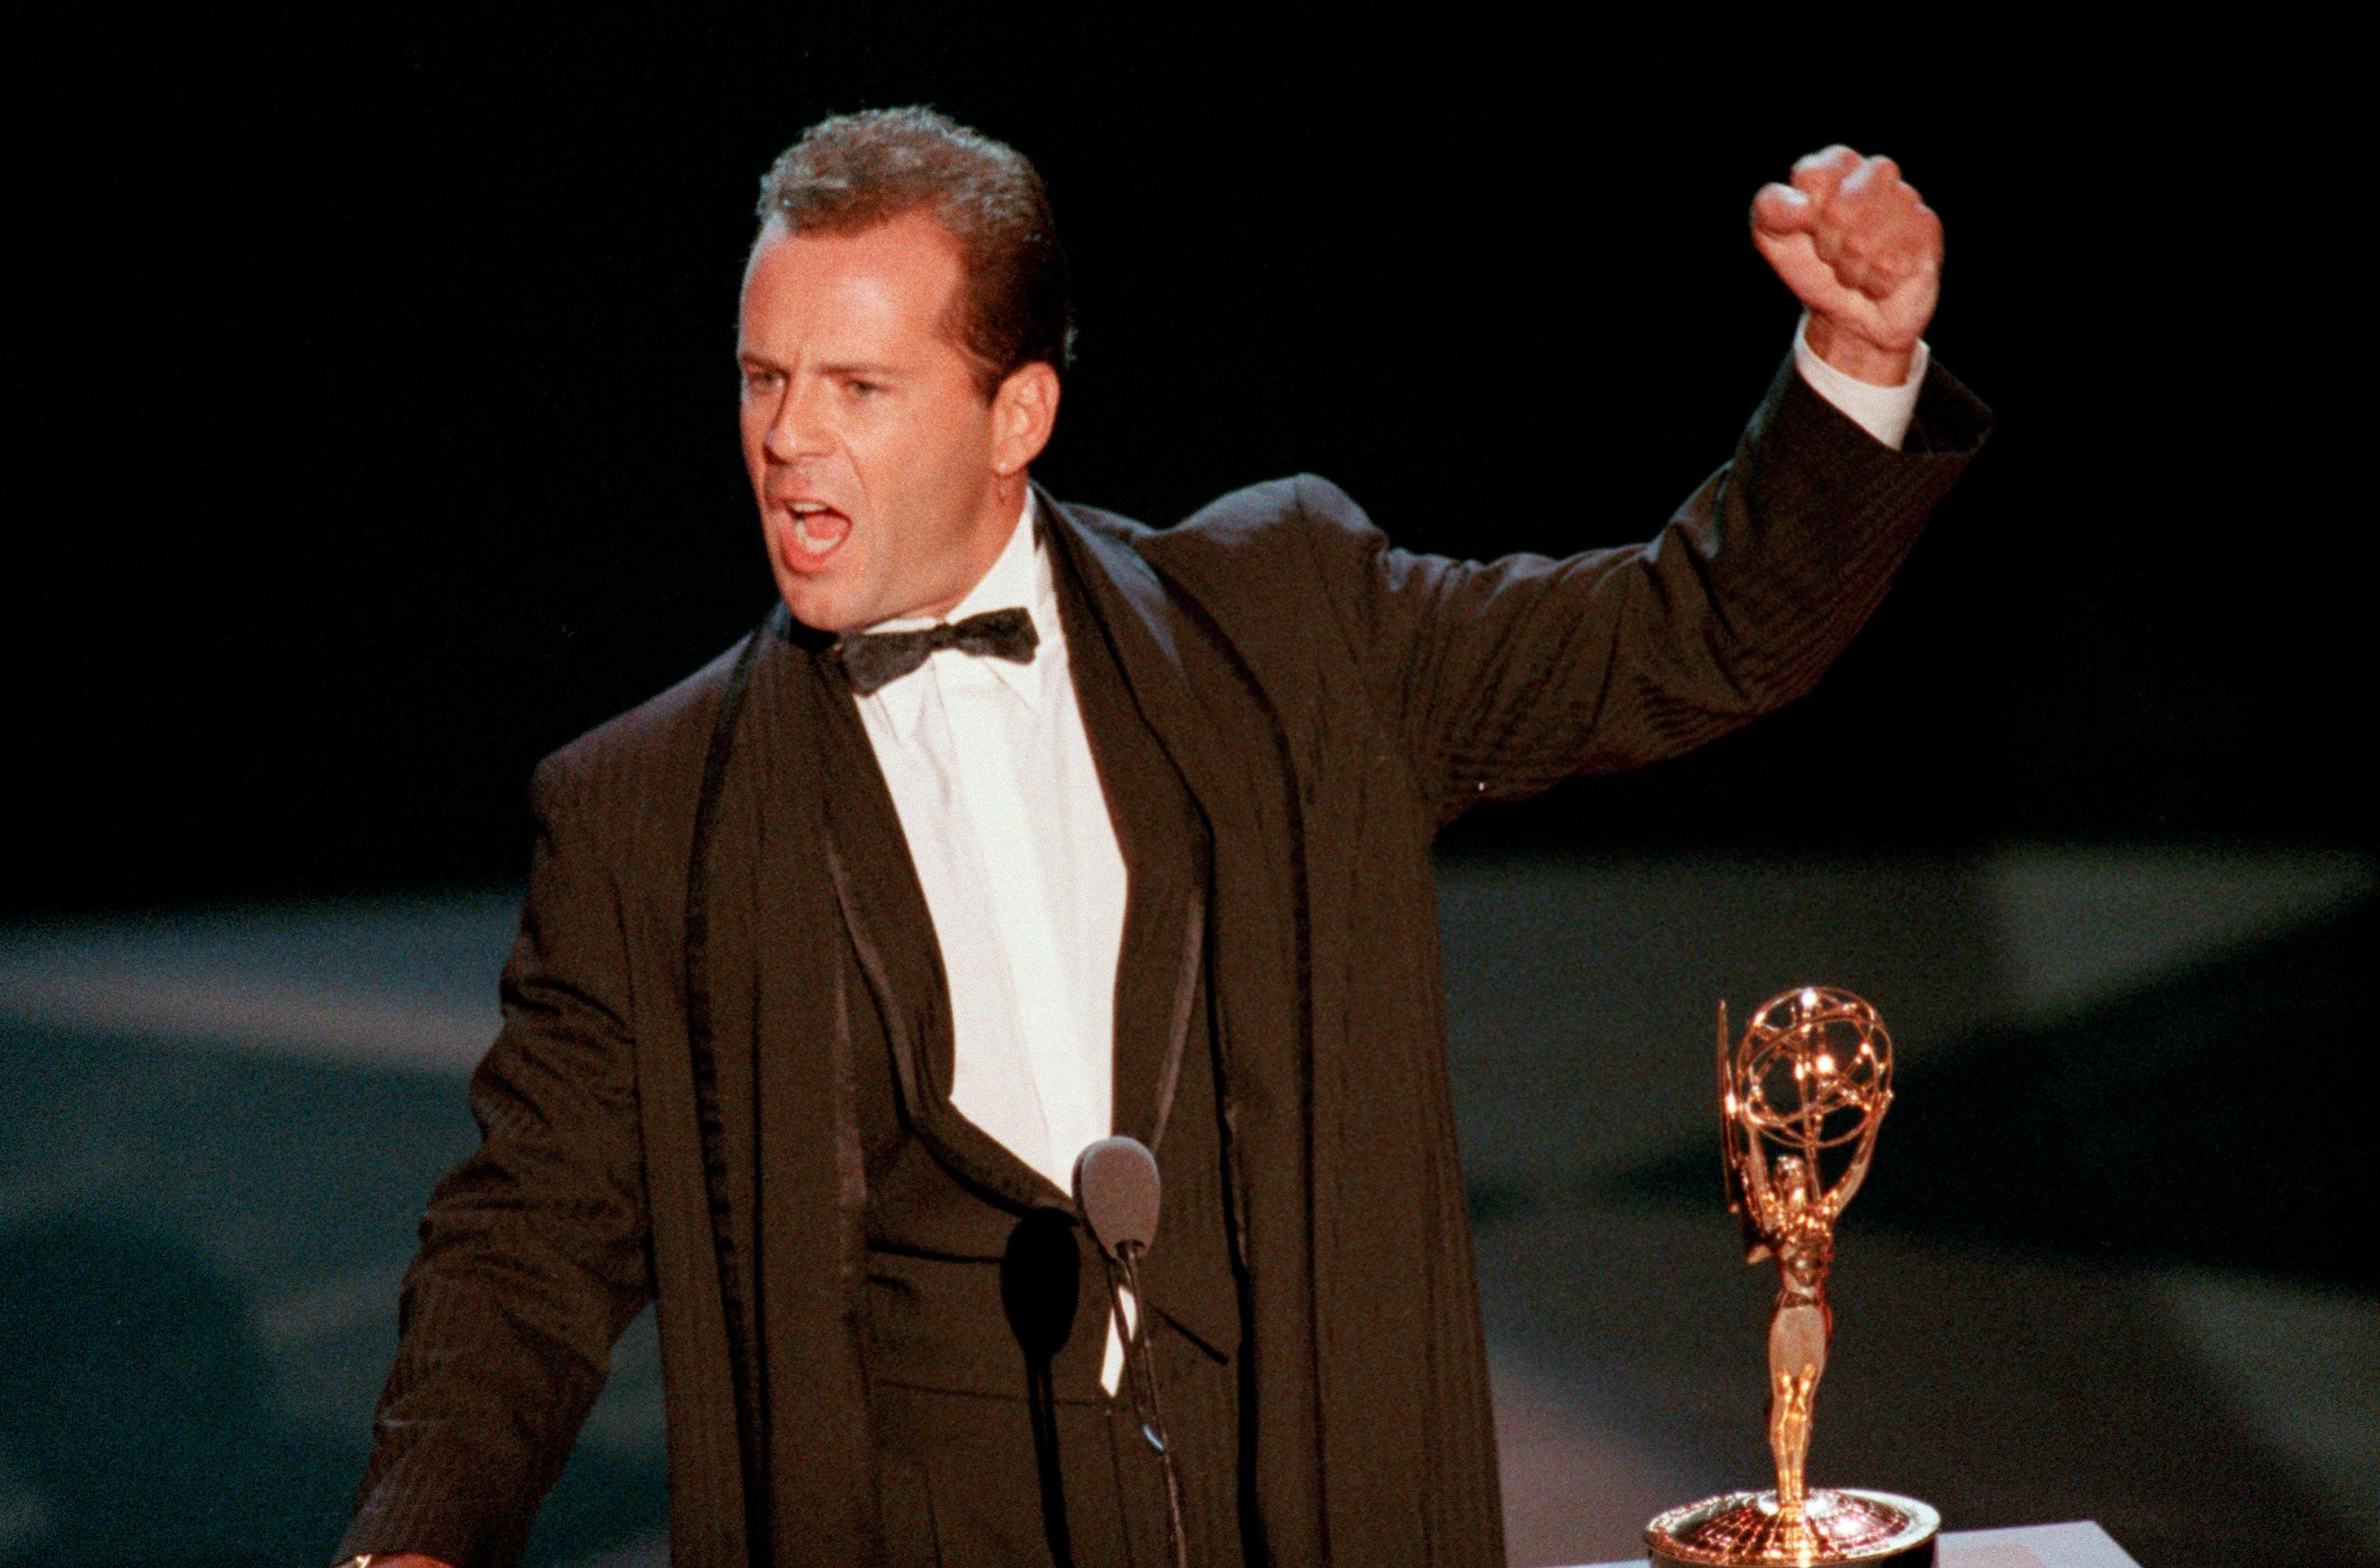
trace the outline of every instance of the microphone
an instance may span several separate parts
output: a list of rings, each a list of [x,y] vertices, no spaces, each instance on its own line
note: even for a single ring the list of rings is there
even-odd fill
[[[1110,1136],[1086,1145],[1075,1163],[1074,1180],[1075,1200],[1100,1247],[1109,1258],[1122,1261],[1123,1248],[1130,1248],[1135,1258],[1153,1243],[1160,1204],[1160,1180],[1154,1157],[1147,1147],[1130,1136]]]
[[[1165,1436],[1147,1333],[1131,1333],[1121,1292],[1128,1289],[1144,1320],[1149,1307],[1137,1277],[1138,1261],[1153,1242],[1159,1220],[1161,1191],[1158,1167],[1152,1152],[1136,1139],[1118,1135],[1087,1144],[1075,1162],[1074,1185],[1076,1204],[1096,1242],[1109,1261],[1111,1308],[1132,1373],[1143,1435],[1159,1456],[1167,1495],[1169,1540],[1176,1568],[1189,1568],[1177,1466]]]

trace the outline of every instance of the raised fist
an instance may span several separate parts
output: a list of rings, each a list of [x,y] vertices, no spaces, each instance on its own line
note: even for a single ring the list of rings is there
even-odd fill
[[[1796,162],[1789,183],[1766,185],[1755,196],[1751,213],[1754,241],[1768,263],[1812,313],[1807,338],[1813,350],[1846,373],[1873,383],[1897,385],[1906,381],[1917,344],[1936,307],[1943,249],[1942,224],[1888,158],[1864,156],[1837,144]]]

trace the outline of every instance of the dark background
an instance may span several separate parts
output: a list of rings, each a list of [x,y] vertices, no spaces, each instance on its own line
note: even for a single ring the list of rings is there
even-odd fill
[[[927,100],[1026,149],[1045,173],[1078,273],[1082,357],[1043,475],[1059,493],[1164,523],[1232,486],[1304,468],[1342,481],[1402,543],[1469,555],[1640,539],[1725,453],[1786,345],[1795,310],[1743,237],[1751,191],[1829,140],[1895,154],[1949,225],[1937,358],[1997,408],[1999,429],[1872,628],[1810,703],[1701,757],[1470,829],[1530,845],[1947,847],[2022,839],[2339,844],[2369,838],[2332,735],[2364,688],[2344,310],[2351,283],[2328,248],[2352,202],[2325,158],[2319,41],[2166,36],[2154,54],[1902,18],[1905,34],[1733,36],[1702,20],[1592,41],[1449,11],[1426,31],[1312,16],[1119,23],[1064,7],[795,6],[664,25],[592,8],[515,5],[461,20],[364,5],[131,22],[98,10],[27,57],[35,133],[19,151],[17,559],[5,651],[29,833],[4,896],[19,912],[490,879],[522,862],[521,784],[536,757],[699,663],[759,615],[771,595],[735,447],[730,357],[737,278],[759,171],[813,117],[870,103]]]

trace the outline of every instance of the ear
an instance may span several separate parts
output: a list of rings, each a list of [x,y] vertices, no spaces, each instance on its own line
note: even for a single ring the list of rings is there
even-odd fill
[[[1057,372],[1049,364],[1035,360],[1013,371],[996,390],[991,406],[993,468],[1003,480],[1017,475],[1038,457],[1051,437],[1062,388]]]

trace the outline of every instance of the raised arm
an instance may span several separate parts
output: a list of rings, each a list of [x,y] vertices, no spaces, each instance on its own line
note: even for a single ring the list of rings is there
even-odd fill
[[[1871,1161],[1881,1123],[1891,1101],[1891,1094],[1888,1089],[1875,1112],[1864,1124],[1857,1149],[1833,1189],[1828,1193],[1824,1201],[1828,1222],[1831,1223],[1845,1209],[1864,1181]]]
[[[1648,543],[1560,559],[1524,554],[1482,564],[1393,550],[1345,496],[1318,480],[1301,484],[1302,507],[1340,526],[1315,531],[1318,550],[1361,556],[1360,564],[1323,562],[1324,577],[1351,571],[1360,586],[1333,602],[1390,722],[1402,731],[1417,782],[1442,821],[1481,799],[1524,796],[1568,774],[1629,768],[1682,752],[1806,692],[1873,611],[1928,513],[1981,441],[1989,415],[1938,368],[1925,372],[1898,450],[1786,364],[1726,466],[1707,480]],[[1758,246],[1811,312],[1806,336],[1835,371],[1861,378],[1908,373],[1934,301],[1941,226],[1888,163],[1834,149],[1803,161],[1791,184],[1765,188],[1755,206]]]
[[[645,1198],[629,1040],[620,908],[609,874],[576,828],[564,781],[549,762],[531,787],[540,830],[523,923],[503,978],[504,1027],[472,1080],[471,1101],[484,1141],[434,1192],[420,1227],[421,1244],[404,1282],[398,1354],[377,1413],[373,1450],[352,1522],[338,1554],[419,1552],[457,1565],[516,1559],[539,1503],[558,1477],[607,1372],[612,1344],[649,1297]]]

